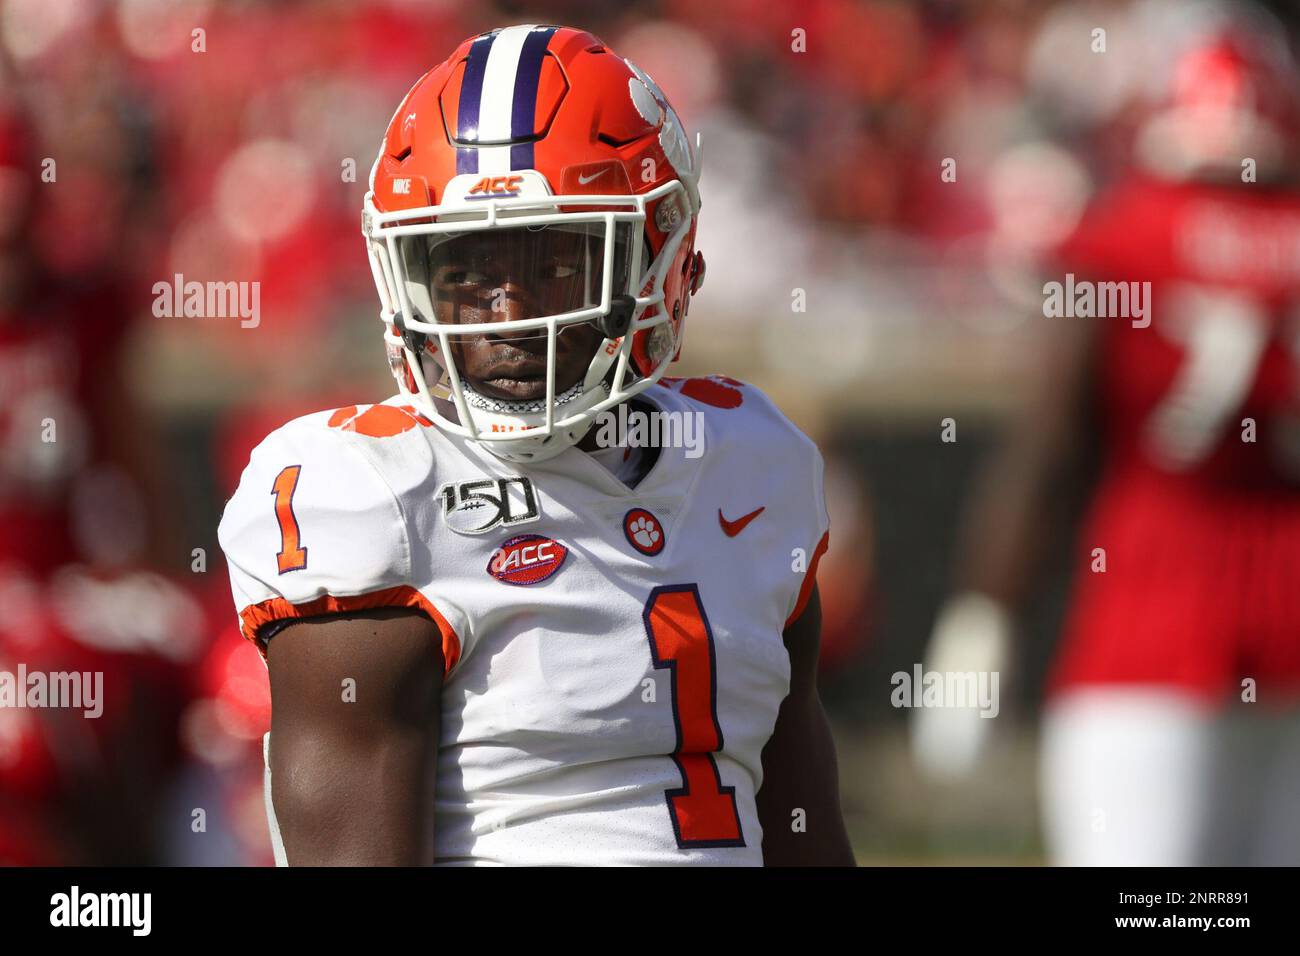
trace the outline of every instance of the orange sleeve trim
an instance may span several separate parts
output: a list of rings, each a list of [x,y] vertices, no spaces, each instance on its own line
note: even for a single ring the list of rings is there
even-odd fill
[[[803,613],[811,597],[812,591],[816,581],[816,573],[819,562],[828,547],[829,539],[829,530],[823,535],[815,549],[813,556],[804,577],[795,607],[785,623],[784,628],[789,628]]]
[[[405,584],[359,595],[340,598],[329,595],[300,604],[293,604],[282,598],[274,598],[244,608],[240,613],[241,629],[244,637],[254,643],[265,657],[265,648],[257,639],[257,633],[265,625],[274,621],[315,617],[337,613],[388,607],[409,607],[422,611],[437,625],[441,633],[444,664],[444,677],[449,674],[459,660],[461,647],[459,638],[447,620],[427,598],[416,589]]]

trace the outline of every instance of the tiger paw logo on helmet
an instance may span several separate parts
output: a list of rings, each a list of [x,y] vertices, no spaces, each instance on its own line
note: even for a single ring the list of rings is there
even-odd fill
[[[538,461],[557,455],[582,439],[598,415],[657,383],[680,352],[687,308],[704,275],[703,256],[694,249],[699,208],[699,155],[663,91],[649,76],[586,31],[551,25],[518,25],[471,37],[414,85],[393,115],[371,174],[362,219],[393,371],[403,396],[446,433],[478,442],[507,461]],[[482,374],[482,337],[507,342],[490,374]],[[575,335],[592,354],[569,364]],[[563,333],[570,348],[557,349]]]

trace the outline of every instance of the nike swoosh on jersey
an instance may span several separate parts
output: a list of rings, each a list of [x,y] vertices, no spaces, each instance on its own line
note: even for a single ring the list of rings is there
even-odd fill
[[[594,173],[589,176],[584,176],[580,173],[577,178],[579,185],[586,185],[602,175],[609,170],[609,167],[605,167]]]
[[[733,521],[726,519],[719,508],[718,515],[720,525],[725,534],[730,537],[735,537],[753,520],[765,510],[765,505]]]

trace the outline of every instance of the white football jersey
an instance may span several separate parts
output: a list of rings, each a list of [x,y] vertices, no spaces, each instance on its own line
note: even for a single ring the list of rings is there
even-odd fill
[[[245,637],[258,642],[272,639],[277,622],[383,605],[420,608],[441,626],[446,664],[435,791],[435,853],[439,864],[762,865],[762,834],[754,800],[762,782],[761,756],[789,687],[790,663],[782,631],[803,610],[828,533],[820,453],[757,389],[731,379],[715,377],[660,382],[641,396],[666,414],[658,423],[699,423],[703,442],[664,447],[648,473],[631,489],[587,453],[574,447],[543,463],[515,465],[434,426],[399,399],[299,417],[257,446],[221,521],[220,536]],[[278,861],[285,862],[271,815]]]

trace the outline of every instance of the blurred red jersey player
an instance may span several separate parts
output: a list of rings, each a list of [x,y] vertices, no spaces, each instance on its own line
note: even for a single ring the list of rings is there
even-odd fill
[[[996,669],[1013,609],[1032,583],[1033,539],[1089,443],[1090,423],[1100,440],[1101,469],[1076,546],[1077,571],[1062,645],[1048,682],[1041,771],[1044,813],[1051,859],[1066,864],[1294,863],[1300,856],[1300,831],[1282,798],[1295,787],[1293,709],[1300,695],[1300,433],[1300,188],[1285,179],[1299,155],[1295,69],[1269,36],[1233,24],[1201,37],[1176,57],[1165,95],[1138,130],[1135,167],[1098,197],[1058,254],[1055,280],[1149,284],[1145,316],[1058,319],[1031,410],[1002,453],[967,526],[962,597],[940,620],[931,654]]]

